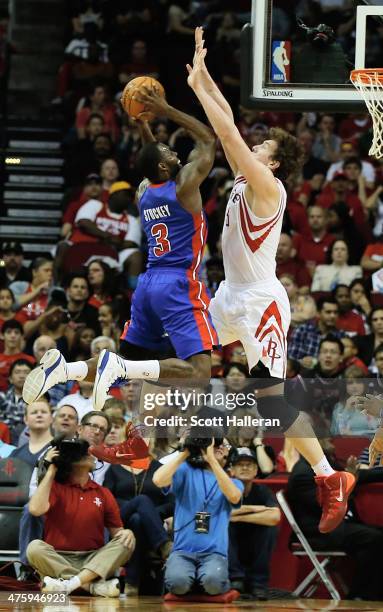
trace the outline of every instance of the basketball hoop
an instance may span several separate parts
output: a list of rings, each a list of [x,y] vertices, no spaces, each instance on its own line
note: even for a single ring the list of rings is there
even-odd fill
[[[369,155],[379,159],[383,157],[383,68],[378,68],[374,69],[363,69],[353,70],[350,75],[350,80],[362,95],[373,121],[373,140],[372,145],[369,151]]]

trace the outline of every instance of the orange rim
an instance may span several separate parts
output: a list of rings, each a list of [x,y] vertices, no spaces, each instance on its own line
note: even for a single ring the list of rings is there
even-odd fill
[[[383,85],[383,68],[376,68],[372,69],[361,69],[353,70],[350,75],[350,80],[354,83],[359,83],[365,85]]]

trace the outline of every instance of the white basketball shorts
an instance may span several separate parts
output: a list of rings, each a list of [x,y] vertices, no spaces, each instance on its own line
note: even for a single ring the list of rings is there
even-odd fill
[[[260,360],[269,370],[271,376],[282,379],[286,378],[287,352],[287,343],[286,339],[291,317],[290,305],[286,291],[278,279],[274,278],[268,281],[261,281],[251,284],[237,284],[222,282],[210,303],[209,310],[221,344],[226,345],[239,340],[242,344],[246,353],[249,367],[249,372]]]

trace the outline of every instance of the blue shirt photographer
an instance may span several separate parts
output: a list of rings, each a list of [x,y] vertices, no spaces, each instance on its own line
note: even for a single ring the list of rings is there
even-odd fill
[[[241,502],[233,506],[219,489],[216,477],[212,471],[190,466],[186,461],[178,468],[173,477],[171,489],[176,498],[176,503],[174,521],[174,542],[173,551],[181,551],[193,553],[217,553],[226,557],[228,553],[228,526],[232,509],[240,507]],[[210,513],[209,533],[195,533],[195,514],[202,511]],[[243,483],[236,479],[231,479],[242,493],[244,489]]]

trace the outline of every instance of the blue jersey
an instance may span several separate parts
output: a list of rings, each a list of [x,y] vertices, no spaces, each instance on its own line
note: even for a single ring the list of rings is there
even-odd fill
[[[157,267],[174,267],[192,271],[193,275],[197,274],[201,263],[207,236],[207,224],[203,211],[193,214],[184,209],[177,199],[176,190],[176,183],[173,179],[164,183],[149,185],[139,200],[139,204],[142,226],[146,234],[149,249],[147,267],[149,269]]]
[[[169,348],[173,348],[179,358],[185,359],[202,352],[211,350],[219,341],[208,310],[210,296],[199,277],[199,271],[207,236],[207,226],[203,211],[193,214],[184,209],[176,198],[176,181],[170,180],[164,183],[156,185],[149,185],[139,200],[139,205],[142,225],[146,234],[149,248],[147,270],[140,277],[132,299],[131,312],[131,320],[125,328],[121,338],[132,344],[154,351],[159,355],[167,354]]]

